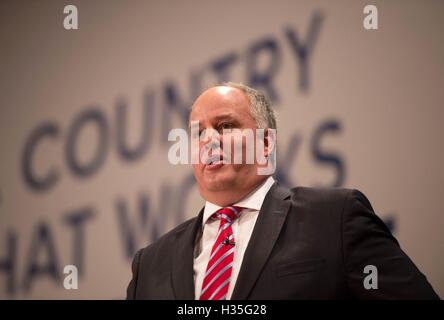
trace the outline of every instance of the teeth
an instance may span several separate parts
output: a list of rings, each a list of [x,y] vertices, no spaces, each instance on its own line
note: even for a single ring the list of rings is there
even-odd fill
[[[206,164],[208,165],[217,164],[221,163],[222,159],[221,161],[220,156],[214,156],[212,157],[208,159],[207,158]]]

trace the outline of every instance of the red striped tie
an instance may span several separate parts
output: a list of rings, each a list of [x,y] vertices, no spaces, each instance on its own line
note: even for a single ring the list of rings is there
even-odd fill
[[[202,289],[200,295],[200,300],[225,300],[227,294],[231,276],[234,254],[234,245],[235,245],[233,233],[231,225],[238,216],[242,208],[231,206],[229,207],[223,208],[213,214],[212,218],[220,220],[219,230],[214,244],[212,248],[204,279],[202,285]]]

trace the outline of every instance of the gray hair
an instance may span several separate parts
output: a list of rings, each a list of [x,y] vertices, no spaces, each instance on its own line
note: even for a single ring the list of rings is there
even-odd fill
[[[241,83],[230,82],[226,82],[221,85],[239,89],[247,96],[251,106],[252,115],[256,122],[258,128],[263,129],[269,128],[277,130],[276,117],[276,113],[271,106],[271,104],[264,94],[264,93],[258,90],[252,88]]]

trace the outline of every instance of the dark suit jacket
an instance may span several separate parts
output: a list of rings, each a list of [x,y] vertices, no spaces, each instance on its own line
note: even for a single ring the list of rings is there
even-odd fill
[[[383,222],[375,214],[367,198],[357,190],[333,188],[313,188],[299,187],[289,190],[275,183],[266,196],[245,253],[231,299],[435,299],[439,298],[425,277],[403,251]],[[127,290],[127,299],[194,299],[193,254],[196,239],[201,230],[203,209],[198,216],[187,221],[166,234],[156,242],[137,252],[132,265],[133,276]],[[366,265],[375,265],[378,272],[377,289],[365,289],[364,278],[370,274],[363,273]]]

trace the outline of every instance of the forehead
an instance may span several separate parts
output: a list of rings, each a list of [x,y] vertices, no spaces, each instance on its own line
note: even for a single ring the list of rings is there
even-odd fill
[[[217,119],[224,116],[239,117],[251,117],[249,100],[245,94],[240,89],[224,86],[217,86],[219,87],[214,87],[207,90],[198,97],[192,107],[192,110],[190,116],[190,120],[197,120],[201,121]]]

